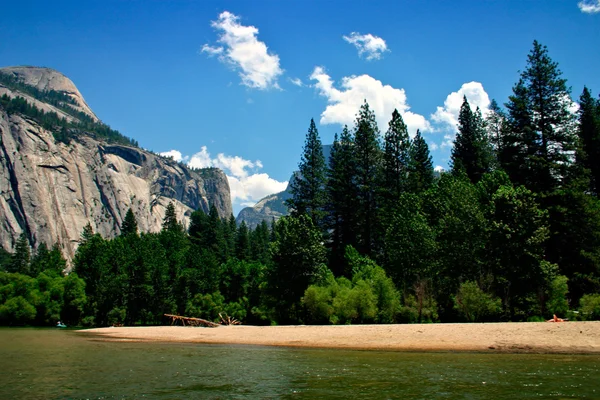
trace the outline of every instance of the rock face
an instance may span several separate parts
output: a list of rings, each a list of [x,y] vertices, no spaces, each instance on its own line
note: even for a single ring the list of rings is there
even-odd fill
[[[237,224],[245,222],[248,227],[254,229],[264,221],[265,221],[270,225],[274,219],[276,221],[283,216],[288,215],[288,208],[285,204],[285,201],[291,197],[288,186],[285,191],[267,196],[262,199],[252,207],[247,207],[241,210],[236,219]]]
[[[134,147],[104,143],[83,135],[66,144],[55,141],[53,134],[28,117],[18,114],[8,115],[0,106],[0,246],[11,252],[20,232],[25,232],[34,248],[44,241],[49,247],[58,241],[68,259],[73,256],[85,225],[90,223],[94,231],[108,238],[116,234],[129,207],[134,211],[141,232],[155,232],[160,230],[167,206],[171,201],[175,206],[178,219],[187,225],[191,213],[198,208],[209,213],[210,206],[215,205],[221,217],[229,217],[232,212],[229,186],[225,174],[219,169],[192,170],[171,160]],[[69,94],[80,99],[80,108],[95,117],[71,81],[54,70],[25,68],[27,82],[55,90],[67,90]],[[0,86],[0,91],[11,92],[8,88]]]
[[[270,225],[274,219],[276,221],[281,217],[289,214],[288,208],[284,202],[291,197],[290,186],[291,182],[296,179],[297,171],[289,180],[290,183],[284,191],[264,197],[252,207],[247,207],[241,210],[236,219],[237,224],[245,222],[248,227],[254,228],[265,221]],[[327,164],[331,153],[332,145],[323,145],[322,151]]]
[[[49,68],[34,67],[26,66],[17,66],[15,67],[8,67],[0,68],[0,72],[12,75],[24,83],[40,90],[53,90],[65,93],[71,97],[77,104],[74,108],[85,113],[95,120],[98,120],[97,116],[92,111],[77,88],[71,80],[59,72]]]

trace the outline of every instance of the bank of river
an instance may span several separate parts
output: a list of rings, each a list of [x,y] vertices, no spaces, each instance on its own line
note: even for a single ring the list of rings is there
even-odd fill
[[[254,346],[191,344],[154,342],[104,341],[72,331],[53,329],[0,329],[0,399],[55,399],[162,398],[166,399],[215,398],[440,398],[532,398],[557,397],[600,398],[600,358],[596,355],[503,354],[480,353],[360,351]]]
[[[206,329],[176,326],[103,328],[83,331],[84,333],[110,339],[219,344],[245,344],[294,347],[413,351],[463,351],[587,354],[600,354],[600,322],[540,323],[505,323],[362,325],[320,326],[231,326]]]

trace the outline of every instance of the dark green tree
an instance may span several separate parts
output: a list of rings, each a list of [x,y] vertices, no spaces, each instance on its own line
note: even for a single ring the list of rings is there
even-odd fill
[[[569,171],[573,163],[573,154],[576,142],[574,116],[569,109],[572,104],[569,91],[557,63],[551,60],[546,47],[534,41],[533,48],[529,54],[526,67],[513,91],[506,106],[508,110],[508,131],[501,140],[500,159],[501,165],[509,174],[513,182],[525,184],[528,188],[538,193],[550,193],[565,183],[565,179],[570,176]]]
[[[381,244],[381,238],[377,237],[377,217],[379,182],[382,154],[375,114],[370,108],[366,100],[359,111],[355,126],[354,138],[356,197],[357,209],[355,210],[357,218],[358,250],[363,254],[371,257]]]
[[[417,193],[421,193],[427,190],[432,186],[434,179],[434,171],[432,159],[428,146],[418,129],[416,135],[411,144],[409,155],[409,166],[408,189],[410,192]]]
[[[283,217],[276,222],[277,240],[273,245],[272,267],[268,270],[267,283],[267,292],[271,298],[276,318],[279,323],[297,322],[299,317],[299,301],[309,285],[321,279],[326,268],[324,264],[326,251],[322,241],[321,234],[307,215],[301,215],[297,217]]]
[[[334,274],[338,276],[343,275],[349,276],[344,255],[346,246],[351,245],[356,246],[356,194],[354,145],[352,137],[346,125],[338,139],[336,135],[331,151],[327,173],[326,193],[327,227],[330,233],[330,239],[328,245],[330,249],[330,256],[329,265]]]
[[[236,239],[236,243],[235,254],[238,260],[244,261],[249,259],[250,255],[250,243],[249,230],[244,220],[238,228]]]
[[[184,229],[183,227],[177,219],[175,208],[172,202],[170,202],[166,209],[162,227],[163,230],[167,230],[173,232],[179,231],[183,231]]]
[[[471,181],[475,183],[479,181],[482,175],[490,171],[492,163],[492,153],[485,129],[483,120],[479,108],[473,113],[465,95],[460,111],[458,131],[455,139],[451,157],[452,172],[456,174],[464,171]]]
[[[598,162],[600,155],[600,101],[593,98],[587,87],[584,87],[583,93],[580,97],[579,120],[579,126],[578,133],[580,142],[577,154],[577,163],[590,172],[590,191],[596,195],[598,195],[600,188],[600,165]]]
[[[137,235],[138,231],[137,221],[135,216],[131,208],[129,208],[122,223],[121,228],[121,235],[125,236],[130,234]]]
[[[384,214],[391,214],[395,208],[395,203],[402,193],[406,190],[409,164],[409,151],[411,144],[406,124],[398,111],[394,110],[386,132],[384,138],[384,150],[382,160],[382,191],[381,195]]]
[[[291,214],[297,216],[305,213],[309,215],[315,224],[319,229],[323,227],[325,196],[325,160],[323,154],[322,144],[320,139],[319,134],[313,119],[311,119],[310,125],[307,133],[298,173],[292,179],[290,186],[291,198],[287,200],[287,204],[291,209]]]
[[[30,273],[30,269],[31,253],[28,239],[26,233],[22,232],[19,237],[15,245],[15,248],[9,268],[7,268],[8,271],[27,275]]]

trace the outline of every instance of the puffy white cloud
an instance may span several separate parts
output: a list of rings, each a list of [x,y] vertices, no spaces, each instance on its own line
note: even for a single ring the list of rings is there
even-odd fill
[[[438,165],[434,168],[435,173],[436,172],[442,172],[446,170],[442,167],[443,166]]]
[[[583,0],[578,3],[578,6],[581,11],[585,13],[599,13],[600,11],[600,0]]]
[[[359,32],[353,32],[348,36],[343,36],[343,39],[357,48],[360,57],[365,56],[368,61],[380,59],[383,53],[389,50],[384,39],[370,34],[361,35]]]
[[[439,145],[433,142],[430,142],[428,146],[430,150],[434,151],[439,149]]]
[[[322,67],[316,67],[309,78],[317,82],[313,86],[318,90],[320,95],[327,99],[328,104],[325,110],[321,115],[320,124],[336,124],[352,126],[361,105],[366,100],[376,115],[379,128],[384,133],[387,129],[388,123],[394,109],[399,111],[408,127],[411,136],[415,134],[417,129],[424,131],[432,130],[430,124],[424,116],[411,112],[404,89],[397,89],[389,85],[385,85],[380,81],[368,75],[352,76],[342,78],[340,89],[335,88],[331,78]]]
[[[176,150],[170,150],[172,151],[162,152],[164,153],[159,153],[160,155],[165,157],[172,158],[174,161],[179,162],[183,160],[183,157],[181,152]]]
[[[278,55],[269,52],[265,43],[257,39],[258,29],[253,26],[245,26],[240,24],[239,17],[225,10],[219,16],[218,21],[214,21],[210,24],[220,32],[217,41],[219,46],[204,45],[201,51],[211,56],[218,56],[221,61],[231,65],[238,70],[243,84],[249,87],[258,89],[279,88],[277,81],[278,77],[283,73]]]
[[[482,84],[474,81],[468,83],[464,83],[459,90],[448,95],[444,102],[444,107],[438,106],[436,112],[431,115],[431,118],[434,122],[447,125],[452,128],[456,128],[458,124],[458,116],[463,102],[463,98],[465,95],[473,111],[478,106],[483,114],[487,113],[490,102],[489,96],[485,91]]]
[[[221,153],[213,158],[209,152],[206,146],[202,146],[200,151],[191,156],[182,156],[181,152],[177,150],[173,150],[159,154],[164,156],[171,157],[177,161],[187,161],[187,165],[194,168],[201,168],[216,167],[222,169],[227,176],[230,188],[232,202],[239,205],[244,206],[252,205],[267,195],[283,191],[287,187],[288,181],[280,182],[270,177],[265,173],[258,173],[257,170],[263,168],[263,163],[259,160],[253,161],[247,160],[239,156],[231,156]]]

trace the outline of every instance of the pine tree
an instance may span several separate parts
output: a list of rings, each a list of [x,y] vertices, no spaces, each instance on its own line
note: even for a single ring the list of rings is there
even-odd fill
[[[600,163],[598,163],[600,155],[600,101],[593,98],[587,87],[584,87],[583,93],[580,97],[579,122],[579,127],[578,132],[580,143],[577,154],[577,163],[590,172],[590,191],[597,196],[600,190]]]
[[[485,118],[485,125],[487,133],[488,140],[493,150],[497,151],[500,146],[500,142],[503,132],[506,127],[506,116],[504,112],[497,103],[496,100],[493,99],[490,104],[487,114]]]
[[[371,256],[380,243],[380,238],[376,238],[376,233],[378,198],[377,200],[379,178],[381,169],[382,152],[378,136],[379,132],[374,112],[370,108],[366,101],[361,107],[356,121],[354,139],[356,178],[357,219],[358,243],[358,249],[363,255]]]
[[[432,186],[434,179],[434,171],[432,159],[428,146],[421,134],[418,129],[416,135],[411,144],[409,155],[409,167],[408,188],[411,193],[420,193],[425,191]]]
[[[330,267],[336,276],[347,274],[344,255],[346,246],[351,245],[356,246],[356,219],[355,215],[356,209],[356,200],[354,142],[348,129],[345,125],[339,139],[336,134],[330,155],[327,173],[326,194],[327,228],[330,232]]]
[[[121,228],[121,235],[123,236],[132,234],[137,236],[138,230],[137,222],[133,212],[131,208],[129,208],[122,223]]]
[[[382,194],[383,206],[388,212],[392,212],[393,204],[400,196],[406,188],[406,182],[408,174],[408,169],[410,142],[407,127],[398,111],[394,110],[392,117],[384,138],[384,151],[382,161],[382,178],[383,190]]]
[[[513,90],[513,94],[506,105],[509,112],[508,120],[510,132],[502,138],[501,163],[514,182],[523,183],[534,192],[549,193],[561,186],[569,175],[569,169],[573,163],[572,154],[575,149],[574,118],[569,109],[571,105],[570,93],[557,63],[551,60],[546,47],[534,41],[533,48],[529,54],[526,68],[521,74],[521,78]]]
[[[466,173],[470,180],[474,183],[478,182],[483,174],[491,171],[491,159],[492,155],[491,150],[484,127],[484,123],[479,108],[473,113],[465,95],[459,114],[459,131],[456,137],[452,151],[451,158],[452,170],[454,174]]]
[[[249,231],[245,222],[243,220],[238,229],[236,237],[236,243],[235,254],[238,260],[243,261],[248,260],[250,255],[250,244]]]
[[[305,213],[309,215],[315,225],[322,228],[323,224],[325,196],[324,190],[325,184],[325,160],[323,155],[322,144],[315,124],[312,118],[308,130],[301,160],[299,164],[299,173],[295,176],[290,185],[290,189],[292,196],[286,203],[291,209],[291,214],[297,216]]]
[[[28,239],[26,233],[22,232],[19,237],[15,245],[15,250],[12,256],[12,260],[6,271],[23,274],[30,274],[30,269],[31,253]]]
[[[174,232],[183,230],[183,226],[178,222],[176,214],[175,208],[172,202],[170,202],[165,211],[165,217],[163,218],[163,222],[162,229],[165,230]]]

